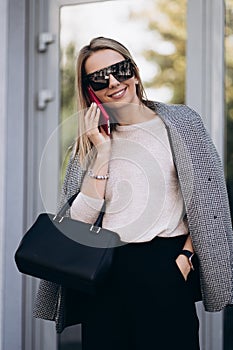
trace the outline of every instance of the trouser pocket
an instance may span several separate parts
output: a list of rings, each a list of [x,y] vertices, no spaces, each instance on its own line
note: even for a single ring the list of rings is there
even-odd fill
[[[195,254],[192,262],[193,262],[194,270],[191,271],[189,277],[187,281],[187,285],[192,295],[193,299],[195,302],[203,300],[202,299],[202,297],[200,285],[200,280],[199,265],[198,258]]]

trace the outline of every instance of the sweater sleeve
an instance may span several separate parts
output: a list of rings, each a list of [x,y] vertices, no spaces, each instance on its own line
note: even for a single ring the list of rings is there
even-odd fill
[[[94,223],[97,219],[98,217],[104,202],[104,199],[99,199],[88,196],[80,192],[74,201],[72,205],[70,210],[71,218],[73,219],[82,221],[88,223]]]

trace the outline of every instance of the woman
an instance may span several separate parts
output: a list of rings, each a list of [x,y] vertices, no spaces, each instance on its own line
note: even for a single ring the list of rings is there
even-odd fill
[[[169,105],[148,101],[145,97],[138,69],[128,50],[116,40],[100,37],[94,39],[80,51],[77,63],[77,84],[78,104],[80,108],[79,137],[68,166],[62,193],[62,203],[76,192],[80,191],[68,214],[75,219],[94,223],[105,200],[106,206],[102,226],[117,232],[125,244],[117,248],[111,275],[103,288],[96,297],[91,300],[82,324],[83,350],[96,349],[186,349],[199,350],[198,323],[194,302],[202,298],[206,311],[219,311],[232,302],[232,256],[233,250],[232,229],[227,195],[222,168],[217,152],[197,113],[184,105]],[[37,298],[35,316],[55,320],[59,332],[67,325],[77,323],[79,308],[74,309],[74,300],[78,299],[77,294],[54,284],[42,281]],[[111,135],[107,134],[104,126],[99,126],[100,111],[97,105],[91,102],[87,87],[90,87],[109,113],[111,123]],[[200,296],[199,281],[202,288]]]

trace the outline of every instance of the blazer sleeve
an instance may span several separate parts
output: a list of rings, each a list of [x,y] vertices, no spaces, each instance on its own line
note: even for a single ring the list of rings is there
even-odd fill
[[[74,145],[70,150],[68,157],[69,157],[69,160],[66,168],[65,175],[62,186],[60,194],[59,203],[58,201],[57,213],[67,201],[68,199],[74,195],[74,194],[79,192],[80,190],[84,175],[85,175],[86,171],[81,165],[78,154],[74,154],[74,149]],[[66,211],[66,216],[70,216],[70,210]]]

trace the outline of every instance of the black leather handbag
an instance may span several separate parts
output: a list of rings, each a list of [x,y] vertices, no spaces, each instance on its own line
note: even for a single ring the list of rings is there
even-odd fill
[[[98,288],[106,278],[110,270],[112,262],[115,247],[121,245],[120,239],[117,233],[101,228],[102,218],[104,214],[103,207],[94,225],[71,219],[72,218],[64,216],[67,210],[71,205],[78,193],[75,193],[62,208],[57,215],[46,213],[40,214],[32,226],[23,237],[15,254],[15,261],[19,271],[25,274],[46,280],[90,294],[95,294]]]

